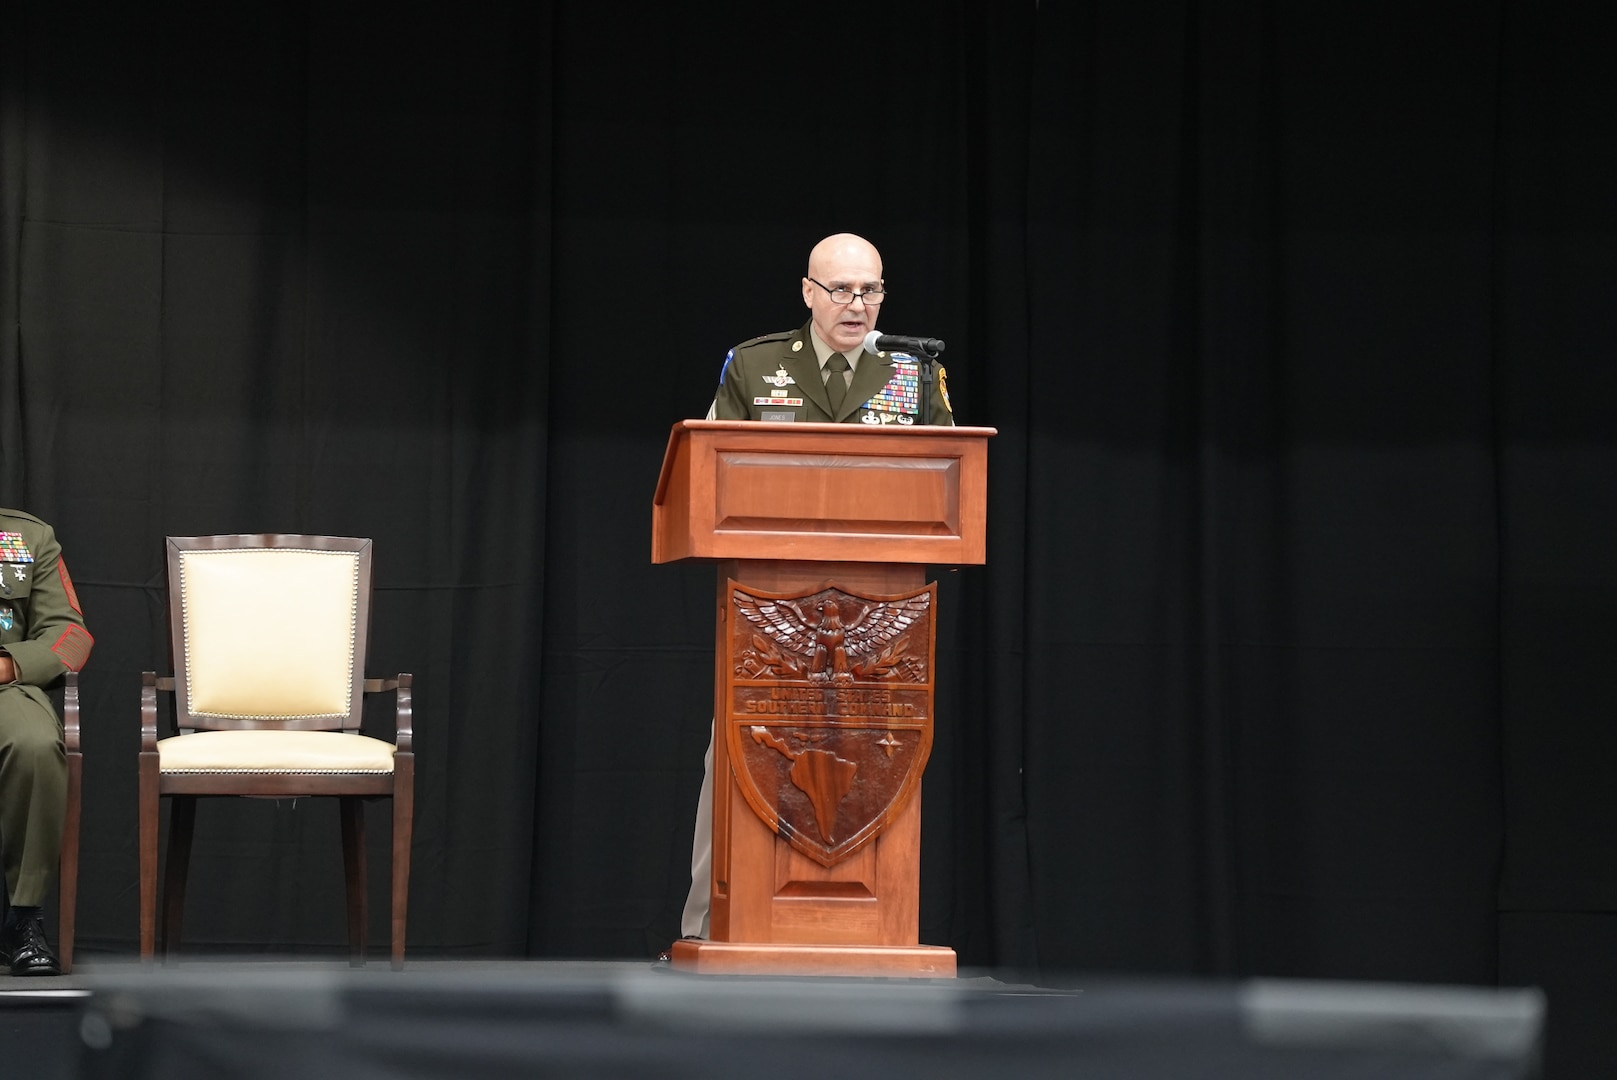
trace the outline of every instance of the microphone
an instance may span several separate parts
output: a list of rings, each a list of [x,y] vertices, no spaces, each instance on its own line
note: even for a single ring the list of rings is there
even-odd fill
[[[870,352],[892,351],[914,353],[918,353],[931,357],[945,351],[945,342],[939,339],[914,337],[895,335],[885,335],[873,330],[867,334],[863,340],[863,347]]]

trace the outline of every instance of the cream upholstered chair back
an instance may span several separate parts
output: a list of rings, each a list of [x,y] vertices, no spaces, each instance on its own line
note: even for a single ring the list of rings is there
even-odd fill
[[[167,538],[177,718],[181,730],[274,728],[355,730],[359,728],[369,616],[371,549],[370,539],[277,534]]]

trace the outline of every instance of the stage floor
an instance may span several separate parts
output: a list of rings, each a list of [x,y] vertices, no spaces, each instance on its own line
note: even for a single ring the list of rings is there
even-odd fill
[[[649,976],[689,978],[699,982],[724,976],[691,975],[673,971],[666,962],[640,960],[408,959],[404,971],[393,972],[385,955],[375,957],[362,967],[351,967],[344,958],[223,957],[185,956],[177,965],[144,967],[132,956],[79,955],[73,974],[54,977],[12,978],[0,972],[0,1007],[8,1000],[76,996],[113,986],[124,987],[131,978],[192,980],[239,977],[249,980],[301,976],[347,980],[376,978],[399,984],[452,982],[457,985],[484,975],[504,983],[530,981],[538,983],[617,982]],[[844,981],[942,987],[954,990],[966,988],[987,993],[1065,995],[1080,992],[1072,988],[1042,987],[989,972],[962,970],[956,979],[861,979]]]
[[[518,1024],[522,1014],[533,1014],[546,1024],[559,1003],[584,1003],[581,1024],[614,1022],[624,999],[696,1001],[682,990],[666,995],[650,988],[686,985],[695,988],[748,980],[674,972],[665,962],[631,960],[410,959],[402,972],[393,971],[384,955],[354,969],[345,959],[186,956],[176,965],[143,967],[137,957],[79,954],[73,974],[56,977],[13,978],[0,973],[0,1076],[7,1080],[68,1080],[79,1076],[128,1075],[127,1061],[116,1069],[96,1064],[107,1035],[98,1028],[101,1016],[118,1000],[129,1002],[144,1017],[166,1022],[171,1036],[185,1043],[184,1029],[206,1015],[209,1027],[240,1025],[252,1029],[242,1044],[252,1046],[259,1030],[323,1027],[323,1017],[346,1010],[335,1002],[362,997],[409,1014],[427,1000],[437,1018],[470,1011],[484,1015],[491,996],[499,1000],[493,1011]],[[1068,995],[1075,991],[1009,984],[988,974],[964,973],[954,980],[902,980],[906,993],[959,995],[962,991],[993,994]],[[278,1075],[260,1062],[233,1066],[239,1076]],[[168,1075],[166,1069],[137,1069],[135,1075]],[[830,980],[870,985],[900,980]]]
[[[1064,986],[1041,986],[993,972],[966,972],[952,979],[692,975],[649,961],[411,960],[404,972],[393,972],[384,957],[356,970],[341,959],[187,957],[174,967],[143,968],[135,958],[90,955],[70,977],[0,980],[0,1077],[51,1080],[77,1078],[372,1080],[477,1080],[484,1077],[768,1077],[772,1080],[1000,1076],[1146,1080],[1174,1077],[1355,1077],[1502,1080],[1537,1076],[1545,1002],[1538,992],[1250,979],[1242,982],[1063,980]]]

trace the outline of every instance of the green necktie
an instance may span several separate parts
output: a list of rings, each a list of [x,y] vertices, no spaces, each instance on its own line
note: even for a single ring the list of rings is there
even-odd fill
[[[829,375],[826,386],[831,407],[831,414],[834,419],[841,411],[847,392],[847,381],[844,373],[849,370],[850,364],[846,356],[840,353],[834,353],[827,361],[827,368]]]

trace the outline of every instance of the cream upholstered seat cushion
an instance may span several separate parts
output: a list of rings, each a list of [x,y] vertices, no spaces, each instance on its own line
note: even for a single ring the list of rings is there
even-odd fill
[[[237,731],[203,731],[157,741],[161,772],[362,773],[385,774],[394,771],[395,745],[372,737],[339,732],[311,731],[245,730]]]
[[[284,548],[241,548],[185,551],[179,556],[181,609],[185,630],[184,667],[188,684],[189,710],[195,716],[254,718],[346,716],[354,704],[355,625],[359,561],[357,552]]]

